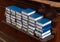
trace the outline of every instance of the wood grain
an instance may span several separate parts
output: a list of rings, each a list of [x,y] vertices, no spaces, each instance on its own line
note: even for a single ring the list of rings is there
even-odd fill
[[[47,4],[54,7],[59,7],[60,9],[60,2],[57,2],[45,0],[31,0],[34,1],[41,3]]]

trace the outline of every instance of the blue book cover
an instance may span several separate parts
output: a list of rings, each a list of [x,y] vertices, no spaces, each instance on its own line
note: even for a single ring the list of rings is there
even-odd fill
[[[36,25],[40,25],[42,27],[47,25],[51,23],[52,21],[51,20],[46,18],[41,18],[43,19],[40,19],[36,21]]]
[[[50,31],[52,30],[49,30],[43,33],[41,33],[37,31],[35,31],[35,34],[41,36],[42,37],[52,32]]]
[[[49,36],[51,36],[51,33],[49,33],[41,37],[43,39]]]
[[[30,15],[29,18],[30,19],[35,21],[40,19],[43,18],[42,14],[35,13],[35,14]]]
[[[41,30],[45,29],[49,27],[53,28],[52,27],[52,24],[49,24],[43,27],[36,25],[36,28],[39,28]]]
[[[11,10],[13,10],[17,12],[21,13],[21,12],[23,9],[19,7],[13,5],[11,6],[5,7]]]
[[[36,11],[34,9],[28,8],[22,11],[22,13],[26,15],[30,15],[35,13]]]
[[[44,27],[44,29],[42,29],[36,28],[37,31],[43,33],[47,31],[52,29],[52,26],[48,25],[49,26]]]

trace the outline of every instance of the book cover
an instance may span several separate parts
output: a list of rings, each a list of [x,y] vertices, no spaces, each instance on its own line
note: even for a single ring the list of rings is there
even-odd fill
[[[31,15],[30,14],[29,19],[32,20],[36,21],[43,18],[42,14],[36,13]]]
[[[40,19],[36,21],[36,25],[39,25],[43,27],[51,23],[52,21],[51,20],[46,18],[41,18],[43,19]]]
[[[36,30],[42,32],[43,33],[47,31],[52,29],[52,26],[50,24],[44,27],[42,28],[44,29],[38,28],[36,28]]]
[[[12,6],[5,7],[7,8],[14,11],[21,13],[21,11],[25,10],[23,8],[12,5]]]
[[[49,30],[43,33],[36,31],[35,30],[36,37],[38,35],[42,37],[49,33],[51,33],[51,30]]]
[[[28,16],[35,13],[36,11],[34,9],[28,8],[24,10],[23,9],[22,14],[23,14]]]
[[[41,37],[43,39],[51,35],[51,33],[49,33]]]

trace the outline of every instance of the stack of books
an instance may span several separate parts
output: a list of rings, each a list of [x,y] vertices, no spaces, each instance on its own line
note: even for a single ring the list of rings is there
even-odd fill
[[[10,20],[11,24],[19,28],[21,28],[22,24],[21,17],[21,11],[24,9],[14,6],[10,6],[6,7],[8,9],[6,9],[9,14],[10,12]],[[8,19],[6,17],[6,21],[8,21]],[[7,15],[5,16],[7,17]],[[8,15],[8,17],[9,17],[9,16]]]
[[[35,32],[36,36],[42,38],[43,39],[51,35],[51,28],[52,30],[51,20],[50,20],[46,18],[43,18],[36,21],[36,28]]]
[[[28,26],[28,22],[29,16],[35,13],[36,11],[34,9],[28,8],[22,11],[22,16],[23,28],[21,28],[25,31],[27,31]]]
[[[36,12],[34,9],[30,8],[24,9],[19,7],[13,6],[9,6],[7,7],[6,8],[5,14],[6,16],[6,22],[11,24],[15,26],[19,29],[26,31],[28,31],[25,33],[30,33],[28,34],[33,35],[42,39],[43,39],[51,35],[52,23],[53,22],[49,19],[42,16],[44,15],[37,13]]]
[[[36,26],[36,21],[43,18],[44,17],[40,14],[36,13],[29,16],[29,24],[28,22],[29,25],[28,32],[33,35],[34,35],[34,32],[36,27],[35,24]]]
[[[7,23],[11,23],[10,18],[10,14],[6,13],[5,12],[6,17],[6,21]]]
[[[6,8],[5,14],[6,16],[6,21],[7,23],[11,23],[10,17],[11,13],[9,8],[7,6]]]

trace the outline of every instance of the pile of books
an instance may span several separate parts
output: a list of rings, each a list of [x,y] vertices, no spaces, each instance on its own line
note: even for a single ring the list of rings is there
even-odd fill
[[[21,18],[21,12],[23,9],[16,6],[10,6],[6,7],[6,12],[5,10],[6,18],[6,22],[9,23],[10,23],[20,29],[21,29],[22,25],[22,20],[21,22],[22,18],[21,20],[22,16]],[[8,17],[8,15],[9,15],[9,16]]]
[[[23,28],[24,31],[28,31],[28,24],[29,26],[28,22],[29,23],[28,19],[29,21],[29,16],[35,13],[36,11],[30,8],[28,8],[22,11],[22,16]]]
[[[34,33],[36,26],[36,21],[43,18],[44,17],[40,14],[36,13],[29,16],[29,26],[28,30],[31,35],[34,35]]]
[[[51,35],[52,23],[51,25],[52,21],[49,19],[44,17],[42,14],[36,13],[36,10],[35,10],[31,8],[24,9],[16,6],[10,6],[6,7],[6,12],[5,10],[6,18],[6,22],[11,24],[15,26],[19,29],[22,30],[27,33],[36,37],[38,37],[42,39],[43,39]]]
[[[51,35],[51,31],[52,27],[51,23],[52,21],[46,18],[42,18],[42,19],[37,20],[36,24],[36,28],[35,32],[36,36],[37,36],[43,39]]]

